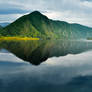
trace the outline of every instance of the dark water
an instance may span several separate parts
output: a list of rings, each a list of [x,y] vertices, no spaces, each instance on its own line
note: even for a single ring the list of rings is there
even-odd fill
[[[9,42],[5,41],[0,42],[0,92],[92,92],[92,42],[90,41],[66,41],[58,40],[56,41],[7,41]]]

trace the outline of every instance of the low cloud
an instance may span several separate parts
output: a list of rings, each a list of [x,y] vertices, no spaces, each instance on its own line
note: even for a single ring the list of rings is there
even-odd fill
[[[6,2],[3,2],[3,0],[0,0],[0,15],[6,15],[6,17],[8,13],[10,16],[8,17],[12,16],[14,19],[9,20],[12,21],[16,20],[17,17],[13,17],[12,15],[16,16],[19,15],[23,15],[27,13],[29,13],[35,10],[38,10],[43,13],[47,15],[49,18],[58,20],[65,21],[72,23],[74,23],[74,22],[89,26],[91,26],[92,28],[92,2],[91,2],[92,0],[56,0],[58,1],[54,0],[26,0],[28,1],[22,0],[6,0]],[[8,21],[7,18],[4,17],[3,20],[4,18],[7,22]]]

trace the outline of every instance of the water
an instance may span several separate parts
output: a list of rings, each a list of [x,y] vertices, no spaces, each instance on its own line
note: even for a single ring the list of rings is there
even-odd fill
[[[90,41],[65,41],[59,40],[57,41],[7,41],[9,42],[4,41],[0,42],[0,92],[92,92],[92,67],[92,42]]]

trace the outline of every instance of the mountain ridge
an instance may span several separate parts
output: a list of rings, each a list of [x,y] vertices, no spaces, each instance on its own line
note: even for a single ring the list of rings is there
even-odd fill
[[[61,39],[59,38],[64,39],[76,39],[83,38],[92,37],[92,28],[90,27],[85,26],[80,24],[75,23],[69,24],[68,22],[56,20],[49,19],[48,17],[42,14],[38,11],[35,11],[27,15],[25,15],[19,18],[15,21],[2,29],[4,30],[0,33],[4,36],[16,36],[29,37],[47,39]]]

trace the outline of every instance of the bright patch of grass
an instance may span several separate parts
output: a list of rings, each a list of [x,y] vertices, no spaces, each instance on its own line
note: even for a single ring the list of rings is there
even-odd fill
[[[35,38],[27,37],[0,37],[0,40],[39,40],[39,38]]]

